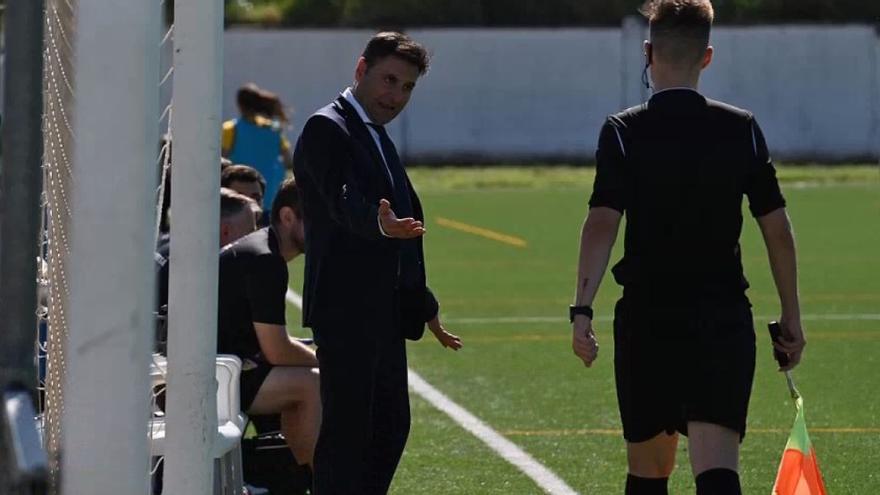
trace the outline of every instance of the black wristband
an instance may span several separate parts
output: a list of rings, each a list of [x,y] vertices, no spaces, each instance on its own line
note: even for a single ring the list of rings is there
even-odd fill
[[[593,318],[593,310],[590,306],[586,305],[579,306],[571,305],[569,308],[569,314],[570,322],[573,323],[575,316],[580,315],[586,316],[592,320]]]

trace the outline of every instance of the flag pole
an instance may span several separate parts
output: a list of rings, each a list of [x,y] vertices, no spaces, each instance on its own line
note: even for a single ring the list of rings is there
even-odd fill
[[[787,383],[792,399],[795,400],[799,399],[800,397],[799,391],[797,389],[792,376],[790,370],[784,372]]]

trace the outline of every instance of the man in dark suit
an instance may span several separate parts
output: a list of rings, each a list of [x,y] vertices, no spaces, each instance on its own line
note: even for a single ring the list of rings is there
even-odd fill
[[[294,151],[294,170],[302,193],[306,246],[303,317],[305,326],[313,328],[320,370],[323,420],[315,455],[315,490],[318,495],[386,494],[406,442],[410,425],[405,338],[420,339],[426,323],[443,346],[459,349],[461,341],[446,331],[439,320],[439,304],[426,285],[422,239],[425,232],[423,209],[384,126],[404,109],[420,76],[427,71],[428,57],[424,47],[399,33],[378,33],[368,43],[356,66],[354,85],[308,119]]]

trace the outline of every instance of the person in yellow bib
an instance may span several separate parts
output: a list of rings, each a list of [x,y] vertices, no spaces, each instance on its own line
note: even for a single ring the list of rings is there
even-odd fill
[[[289,121],[280,98],[275,94],[263,89],[252,83],[247,83],[239,89],[236,96],[240,117],[222,123],[221,148],[222,156],[237,164],[249,165],[261,173],[267,182],[262,205],[265,211],[271,204],[292,163],[291,145],[284,135],[284,129]]]

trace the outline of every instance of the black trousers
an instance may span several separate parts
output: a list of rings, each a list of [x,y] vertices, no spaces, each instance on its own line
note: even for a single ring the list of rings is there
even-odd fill
[[[340,341],[324,339],[317,351],[321,375],[322,423],[315,454],[314,467],[315,495],[377,495],[387,493],[407,440],[410,427],[410,419],[405,342],[401,336],[379,335],[368,338],[356,338]],[[314,328],[316,334],[328,335],[328,329]],[[339,329],[350,334],[351,329]]]

